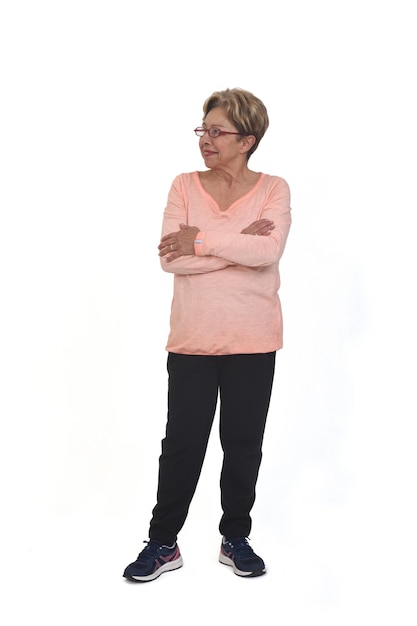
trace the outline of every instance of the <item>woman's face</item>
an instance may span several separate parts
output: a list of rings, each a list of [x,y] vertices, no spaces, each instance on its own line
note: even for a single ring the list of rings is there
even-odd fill
[[[199,145],[201,153],[208,168],[214,168],[222,165],[229,166],[235,162],[241,162],[242,158],[246,159],[241,151],[242,145],[242,139],[238,140],[238,135],[228,134],[213,138],[206,133],[199,139]],[[220,107],[216,107],[209,112],[204,119],[203,126],[208,129],[215,127],[222,131],[237,132],[237,130],[229,120],[226,115],[225,110]]]

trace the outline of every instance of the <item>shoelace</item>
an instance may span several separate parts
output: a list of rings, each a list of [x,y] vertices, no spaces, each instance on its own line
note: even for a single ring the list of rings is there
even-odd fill
[[[237,554],[241,557],[253,557],[254,553],[248,542],[247,538],[239,538],[237,539],[230,539],[226,541],[225,545],[229,544]]]
[[[138,559],[142,560],[143,559],[149,559],[154,560],[163,547],[160,543],[152,540],[146,541],[145,539],[146,546],[143,550],[138,556]]]

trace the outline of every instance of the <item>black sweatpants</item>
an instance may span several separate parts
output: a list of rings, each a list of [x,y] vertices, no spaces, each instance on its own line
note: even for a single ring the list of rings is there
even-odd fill
[[[169,545],[174,542],[185,521],[198,482],[219,397],[220,401],[220,438],[223,451],[223,464],[220,479],[222,514],[219,526],[220,533],[226,537],[248,536],[251,529],[250,513],[255,500],[255,488],[262,455],[262,444],[274,376],[275,352],[271,353],[215,356],[168,354],[168,412],[166,435],[162,442],[162,451],[159,461],[157,503],[153,510],[149,533],[150,539],[157,539]]]

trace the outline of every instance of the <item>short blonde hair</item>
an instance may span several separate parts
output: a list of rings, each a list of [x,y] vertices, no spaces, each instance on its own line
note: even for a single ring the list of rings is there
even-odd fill
[[[224,109],[229,120],[242,135],[251,135],[255,136],[255,142],[247,154],[247,160],[257,148],[269,125],[269,120],[267,110],[262,101],[250,92],[239,88],[234,88],[215,92],[205,100],[203,107],[204,119],[213,108],[220,107]]]

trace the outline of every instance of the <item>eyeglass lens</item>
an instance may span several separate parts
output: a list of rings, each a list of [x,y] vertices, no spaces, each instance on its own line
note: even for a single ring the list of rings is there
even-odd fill
[[[203,137],[207,131],[210,137],[214,138],[219,136],[220,132],[221,132],[220,129],[214,127],[212,128],[207,129],[202,127],[199,127],[195,129],[196,136]]]

